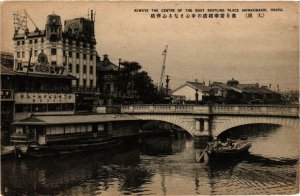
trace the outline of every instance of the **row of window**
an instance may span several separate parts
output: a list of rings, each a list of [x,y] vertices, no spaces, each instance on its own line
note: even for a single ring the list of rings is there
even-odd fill
[[[38,43],[38,39],[33,39],[35,40],[30,39],[29,42],[29,44],[33,44],[31,43],[37,44]],[[25,41],[24,40],[22,41],[17,41],[17,45],[19,46],[20,45],[25,45]],[[42,38],[41,41],[42,44],[44,42],[44,38]]]
[[[25,52],[23,51],[21,52],[17,52],[17,58],[21,58],[22,55],[22,58],[25,58]],[[33,54],[36,58],[38,55],[38,50],[34,50],[33,53]]]
[[[83,79],[83,88],[86,88],[87,86],[87,80],[85,79]],[[79,80],[76,80],[76,86],[79,87]],[[90,80],[90,86],[94,85],[93,84],[93,80]]]
[[[105,128],[103,124],[80,124],[76,125],[69,125],[61,126],[63,125],[57,126],[50,126],[46,128],[46,135],[64,134],[71,133],[77,133],[94,132],[104,132],[105,130]]]
[[[22,53],[22,58],[26,57],[25,56],[25,52],[23,50],[20,54],[20,52],[17,52],[17,58],[20,58],[21,56]],[[52,48],[51,51],[51,55],[55,55],[57,54],[57,50],[54,48]],[[34,56],[37,56],[38,54],[38,50],[34,50]],[[87,57],[87,55],[85,54],[83,54],[83,59],[86,59]],[[72,57],[72,52],[69,52],[69,57]],[[79,53],[76,53],[76,58],[79,58]],[[90,60],[93,60],[93,55],[90,55]]]
[[[38,39],[30,39],[29,42],[29,44],[33,44],[32,43],[36,44],[38,43]],[[17,41],[17,45],[19,46],[20,45],[25,45],[25,41],[24,40],[22,41]],[[51,32],[56,32],[57,28],[53,29],[55,28],[51,28]],[[76,44],[77,48],[78,46],[79,48],[80,42],[77,41]],[[87,44],[85,43],[83,43],[83,48],[86,48],[87,46]],[[90,49],[93,49],[94,47],[94,45],[92,44],[90,44]],[[44,38],[41,38],[41,43],[44,43]],[[72,40],[69,40],[69,44],[72,45]],[[65,43],[64,39],[63,42]]]
[[[80,71],[80,65],[78,64],[76,64],[76,73],[79,73]],[[85,65],[83,65],[83,74],[86,74],[87,72],[87,66]],[[89,66],[90,70],[89,74],[90,73],[91,74],[95,73],[93,71],[93,66]],[[72,64],[69,64],[69,72],[73,72],[72,71],[73,67],[72,69]]]
[[[68,103],[64,104],[17,104],[15,105],[16,111],[16,113],[23,112],[41,112],[66,111],[73,111],[74,109],[74,104]]]
[[[71,47],[73,45],[73,41],[71,40],[69,40],[68,43]],[[80,42],[78,41],[76,41],[76,46],[79,47],[80,46]],[[82,48],[87,48],[87,44],[85,43],[84,42],[82,46],[84,47]],[[89,48],[92,49],[94,48],[94,45],[92,44],[90,44]],[[66,40],[63,40],[63,43],[66,43]]]
[[[71,51],[69,51],[68,55],[69,57],[73,57],[73,52]],[[83,54],[83,59],[87,59],[87,54]],[[76,58],[80,58],[80,54],[78,53],[76,53]],[[90,55],[89,58],[91,60],[93,60],[93,55]],[[64,53],[64,57],[65,55],[67,53]]]

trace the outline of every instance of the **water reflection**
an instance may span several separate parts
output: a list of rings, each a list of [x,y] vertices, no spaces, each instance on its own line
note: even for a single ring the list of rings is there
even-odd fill
[[[109,195],[122,195],[153,194],[157,195],[176,194],[192,195],[199,194],[288,194],[297,193],[298,143],[295,147],[294,141],[298,136],[298,131],[282,128],[267,132],[262,136],[248,136],[253,145],[250,154],[239,159],[231,160],[223,160],[216,162],[206,161],[200,164],[197,160],[202,153],[204,149],[195,149],[192,140],[168,138],[143,138],[140,144],[135,146],[124,146],[105,153],[94,153],[60,157],[52,157],[29,160],[9,160],[2,162],[2,188],[7,187],[9,191],[7,195],[18,195],[22,194],[31,195],[94,195],[100,194]],[[285,147],[274,152],[273,142]]]

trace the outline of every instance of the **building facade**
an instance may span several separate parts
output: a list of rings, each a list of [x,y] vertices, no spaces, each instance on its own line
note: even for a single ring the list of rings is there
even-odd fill
[[[118,66],[113,63],[109,60],[108,55],[105,54],[102,61],[101,62],[100,57],[97,62],[97,88],[98,88],[101,95],[101,103],[107,105],[111,105],[114,103],[118,103],[118,98],[122,97],[121,96],[121,95],[118,88],[119,86],[121,70],[120,65]]]
[[[238,80],[232,79],[227,81],[227,83],[217,82],[213,82],[210,86],[211,90],[210,97],[207,97],[207,100],[211,99],[211,101],[230,104],[281,104],[281,94],[277,92],[272,91],[266,86],[261,86],[257,83],[249,84],[240,84]]]
[[[11,122],[13,122],[14,118],[14,79],[15,75],[12,70],[2,65],[2,60],[1,63],[1,85],[0,83],[1,89],[1,139],[1,143],[4,144],[8,142],[9,140],[8,136],[11,132],[12,128],[11,126]]]
[[[45,30],[40,30],[37,28],[31,33],[28,29],[23,33],[15,32],[14,37],[15,47],[14,58],[15,60],[14,71],[26,74],[31,73],[36,74],[51,75],[55,77],[72,75],[76,78],[72,82],[72,90],[76,95],[76,108],[79,110],[90,110],[96,95],[96,43],[94,31],[94,25],[95,19],[92,10],[90,18],[77,18],[64,21],[64,27],[60,16],[54,14],[48,15],[45,26]],[[85,103],[89,103],[89,106],[83,107]]]
[[[14,79],[14,99],[15,103],[14,120],[22,119],[31,114],[69,114],[74,113],[75,101],[76,96],[72,91],[72,81],[77,79],[75,77],[69,74],[68,65],[65,57],[66,49],[63,37],[61,17],[55,14],[47,15],[45,30],[39,30],[37,27],[32,33],[27,29],[23,32],[15,31],[13,39],[14,41],[14,56],[13,71],[15,76]]]
[[[197,81],[192,82],[188,81],[185,84],[173,90],[172,95],[174,102],[176,99],[180,99],[182,101],[193,103],[198,102],[202,102],[204,96],[207,96],[209,92],[209,88],[204,84]]]

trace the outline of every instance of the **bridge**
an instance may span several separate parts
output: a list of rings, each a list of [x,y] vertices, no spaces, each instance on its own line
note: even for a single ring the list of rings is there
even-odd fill
[[[121,113],[129,114],[143,120],[153,120],[162,121],[177,125],[185,130],[195,137],[214,137],[219,135],[227,130],[238,126],[254,124],[272,124],[286,126],[295,128],[299,128],[299,106],[297,105],[290,106],[286,105],[210,105],[212,106],[204,105],[128,105],[124,106],[121,106]]]

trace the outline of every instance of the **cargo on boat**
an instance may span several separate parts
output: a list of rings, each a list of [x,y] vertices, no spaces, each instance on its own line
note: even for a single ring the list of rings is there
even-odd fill
[[[210,143],[208,147],[207,152],[209,156],[209,158],[214,158],[212,159],[219,158],[234,158],[244,154],[250,153],[247,151],[251,148],[252,144],[250,142],[244,141],[238,141],[240,142],[233,141],[222,143],[219,141],[215,141],[214,143]]]
[[[55,155],[60,155],[86,151],[93,150],[100,150],[114,147],[121,144],[125,141],[133,138],[139,136],[139,130],[140,120],[129,115],[123,114],[83,114],[81,115],[32,115],[29,117],[13,123],[15,130],[11,137],[11,142],[15,144],[18,156],[30,156],[39,157]]]

